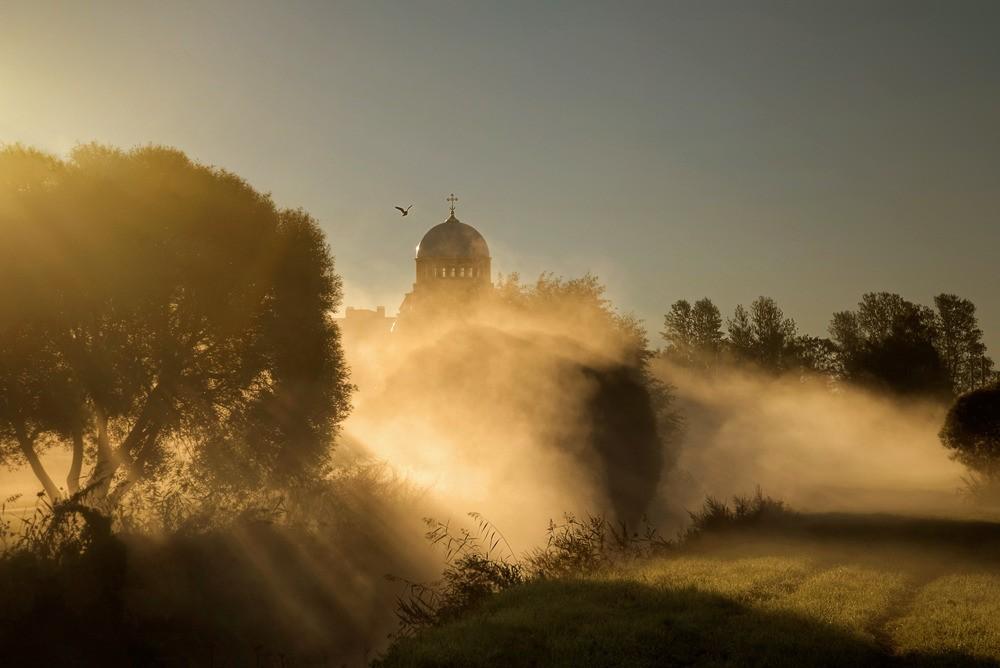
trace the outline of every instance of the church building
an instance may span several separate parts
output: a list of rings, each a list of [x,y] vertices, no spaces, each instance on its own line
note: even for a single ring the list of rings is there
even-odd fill
[[[457,197],[453,194],[448,197],[450,216],[426,232],[415,250],[415,279],[410,292],[405,295],[397,317],[386,316],[384,306],[374,311],[349,307],[345,311],[345,317],[338,320],[346,345],[361,339],[370,340],[387,336],[399,326],[405,327],[417,323],[421,318],[441,314],[444,309],[456,314],[465,302],[474,298],[478,292],[491,287],[491,259],[486,239],[474,227],[460,221],[455,214]]]
[[[491,286],[491,260],[486,240],[474,227],[458,220],[455,214],[456,197],[452,194],[449,198],[450,212],[448,219],[427,231],[417,247],[415,261],[415,281],[411,292],[406,294],[400,308],[399,319],[419,317],[421,313],[435,312],[443,308],[456,308],[482,290]]]

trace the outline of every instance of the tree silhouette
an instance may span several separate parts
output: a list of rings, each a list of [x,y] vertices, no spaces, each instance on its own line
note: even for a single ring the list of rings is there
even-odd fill
[[[208,466],[238,452],[258,481],[279,482],[321,467],[330,438],[348,408],[349,386],[335,326],[329,316],[340,300],[341,286],[316,223],[303,211],[282,211],[233,174],[191,163],[180,151],[152,146],[127,152],[90,144],[76,149],[67,162],[15,146],[0,151],[0,305],[4,395],[2,457],[28,460],[51,497],[59,494],[34,461],[43,446],[60,445],[74,449],[73,466],[67,490],[79,489],[82,464],[88,460],[91,497],[113,505],[139,481],[162,471],[177,457],[176,444]]]
[[[894,293],[865,293],[856,312],[841,312],[834,314],[830,327],[830,333],[840,350],[844,374],[847,380],[904,395],[948,395],[951,391],[951,381],[948,370],[935,345],[936,335],[934,314],[931,309],[912,303]]]
[[[987,384],[991,378],[994,362],[986,354],[986,347],[982,340],[983,333],[978,324],[975,305],[971,301],[952,294],[940,294],[934,298],[936,310],[935,325],[936,334],[935,345],[949,373],[954,390],[959,393],[968,391]]]
[[[1000,384],[970,392],[958,397],[950,409],[939,435],[943,445],[951,451],[954,458],[974,471],[983,475],[993,483],[1000,479]]]
[[[733,318],[728,320],[727,325],[729,336],[729,349],[737,359],[750,362],[763,369],[775,372],[782,372],[790,369],[797,365],[796,344],[796,326],[794,320],[785,317],[782,311],[772,298],[761,296],[752,303],[749,312],[741,304],[736,307]]]
[[[605,288],[594,274],[567,280],[545,272],[534,284],[522,285],[517,274],[499,278],[493,295],[506,307],[528,314],[539,321],[549,318],[559,320],[557,331],[585,331],[589,340],[609,344],[599,357],[582,365],[576,362],[577,370],[588,378],[591,390],[586,403],[586,418],[589,443],[602,462],[601,477],[619,520],[634,523],[645,512],[663,471],[671,465],[682,430],[681,418],[675,407],[671,388],[657,378],[650,369],[651,353],[643,324],[631,314],[619,314],[604,296]],[[616,347],[615,355],[605,355]]]
[[[664,317],[664,329],[660,334],[667,344],[665,351],[667,357],[680,364],[710,368],[714,366],[722,349],[724,337],[721,330],[722,322],[720,311],[710,299],[702,298],[694,303],[693,308],[687,300],[679,300],[672,305],[670,310]]]

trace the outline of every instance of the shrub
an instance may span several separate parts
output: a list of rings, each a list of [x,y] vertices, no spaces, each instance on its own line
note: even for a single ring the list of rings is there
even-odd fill
[[[419,628],[435,625],[459,616],[492,595],[532,580],[587,576],[619,567],[669,550],[673,546],[646,523],[641,531],[629,531],[625,524],[617,526],[602,516],[589,515],[581,520],[568,513],[561,522],[549,521],[547,544],[519,560],[500,530],[478,513],[468,513],[477,526],[474,530],[463,528],[454,531],[449,523],[426,518],[428,541],[445,548],[447,564],[440,580],[430,583],[413,582],[390,576],[391,580],[406,582],[408,593],[398,599],[396,613],[400,623],[399,636],[410,635]]]
[[[683,539],[687,541],[694,540],[704,535],[744,529],[755,528],[776,524],[788,519],[795,514],[781,501],[764,495],[758,485],[753,496],[734,496],[732,500],[733,507],[711,496],[707,497],[701,509],[697,511],[688,511],[692,522],[683,535]]]
[[[525,581],[525,569],[516,559],[508,542],[494,525],[477,513],[468,513],[477,525],[475,533],[464,527],[455,532],[449,522],[440,522],[429,517],[424,520],[428,528],[426,538],[432,543],[445,548],[447,565],[439,581],[428,583],[413,582],[393,576],[387,576],[390,580],[404,582],[408,587],[407,594],[398,598],[396,612],[400,625],[399,635],[409,635],[419,628],[436,624],[454,618],[488,596]]]
[[[955,401],[949,410],[939,436],[944,447],[950,450],[953,458],[966,466],[987,482],[997,482],[1000,477],[1000,384],[963,394]]]

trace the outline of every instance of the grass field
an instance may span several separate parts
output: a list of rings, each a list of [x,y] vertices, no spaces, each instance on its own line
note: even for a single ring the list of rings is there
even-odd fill
[[[533,582],[503,592],[461,618],[398,641],[384,659],[385,666],[725,666],[1000,665],[1000,525],[981,522],[956,522],[869,516],[807,516],[781,531],[734,535],[701,541],[670,556],[594,577]]]

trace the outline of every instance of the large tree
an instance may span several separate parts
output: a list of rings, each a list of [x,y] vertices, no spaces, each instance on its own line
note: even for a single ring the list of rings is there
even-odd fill
[[[866,293],[861,300],[856,311],[835,312],[830,327],[830,332],[839,349],[845,378],[854,382],[904,395],[948,395],[951,390],[951,382],[947,368],[936,347],[935,315],[931,309],[908,301],[895,293]]]
[[[281,210],[235,175],[193,163],[177,150],[149,147],[126,152],[91,144],[76,149],[67,161],[15,146],[0,150],[0,384],[5,392],[0,411],[0,456],[9,462],[28,461],[51,496],[60,494],[37,456],[44,447],[63,446],[74,451],[67,491],[81,487],[83,464],[89,464],[85,483],[94,498],[113,505],[139,481],[157,474],[182,456],[224,479],[237,471],[255,483],[283,483],[321,468],[336,426],[348,410],[349,386],[336,328],[330,316],[340,301],[341,285],[321,232],[305,212]]]

